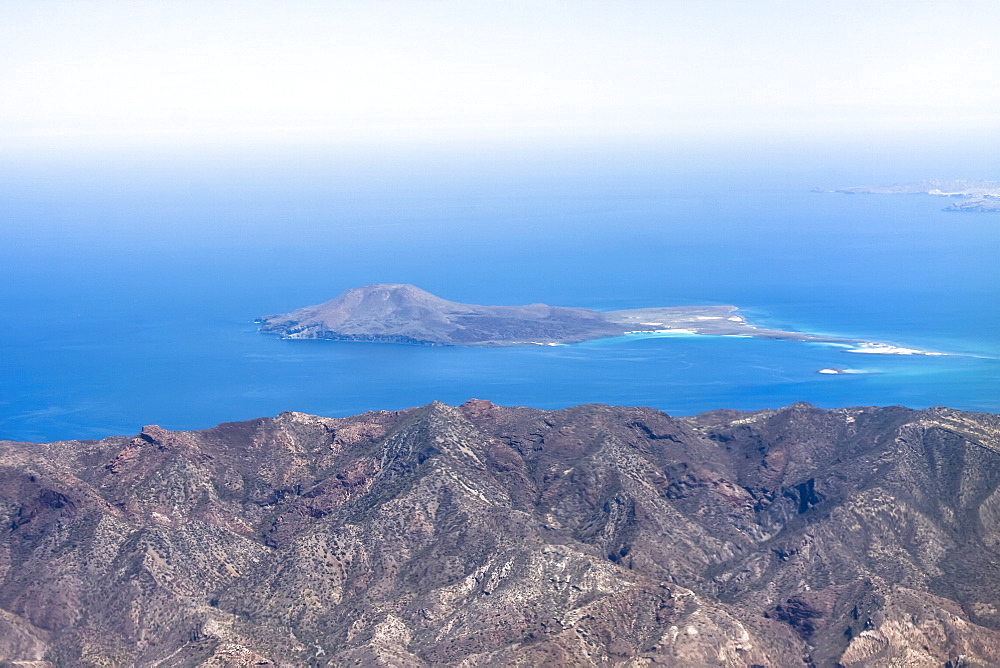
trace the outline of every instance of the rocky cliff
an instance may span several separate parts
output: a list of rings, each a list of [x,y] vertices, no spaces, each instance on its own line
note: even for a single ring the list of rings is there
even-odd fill
[[[650,409],[590,405],[555,411],[499,407],[475,399],[459,407],[440,405],[336,419],[293,413],[195,432],[171,432],[151,425],[136,436],[45,444],[0,443],[0,660],[38,665],[447,665],[920,666],[997,665],[1000,655],[1000,417],[941,409],[865,408],[823,411],[804,404],[754,414],[724,411],[677,419]]]

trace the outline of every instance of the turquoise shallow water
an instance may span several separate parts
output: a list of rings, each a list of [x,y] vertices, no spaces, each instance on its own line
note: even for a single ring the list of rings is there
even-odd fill
[[[805,400],[824,407],[899,404],[1000,412],[1000,271],[1000,216],[942,213],[943,201],[921,196],[845,196],[808,193],[815,180],[758,177],[721,192],[718,183],[692,176],[685,184],[594,172],[556,179],[541,171],[526,179],[458,178],[408,182],[404,176],[364,187],[317,177],[276,182],[251,172],[172,180],[115,172],[6,184],[0,257],[0,438],[42,441],[133,433],[148,422],[182,430],[293,410],[334,416],[476,397],[500,403],[552,407],[595,402],[651,406],[682,415],[722,407],[757,410]],[[257,334],[252,318],[326,300],[347,288],[376,282],[410,282],[455,301],[504,304],[540,302],[605,309],[700,303],[735,303],[756,324],[868,339],[957,354],[943,357],[856,355],[832,346],[726,337],[624,337],[568,346],[500,349],[441,348],[283,340]],[[844,366],[872,373],[832,376],[817,370]]]

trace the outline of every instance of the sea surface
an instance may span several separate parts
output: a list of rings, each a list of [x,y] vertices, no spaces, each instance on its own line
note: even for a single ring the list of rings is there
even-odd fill
[[[998,178],[996,173],[942,173],[886,163],[857,165],[846,157],[775,160],[649,153],[522,156],[466,153],[433,157],[384,153],[361,160],[317,151],[236,158],[232,154],[25,158],[0,184],[0,439],[43,441],[136,433],[145,423],[192,430],[291,410],[333,416],[481,397],[499,404],[557,408],[583,403],[644,405],[683,415],[720,408],[755,410],[806,401],[824,408],[862,405],[949,406],[1000,413],[1000,215],[944,213],[948,201],[931,197],[821,194],[809,190],[933,177]],[[282,340],[257,333],[253,318],[324,301],[351,287],[380,282],[410,282],[449,300],[487,304],[545,303],[605,310],[687,304],[735,304],[754,324],[872,340],[951,354],[933,357],[852,354],[830,345],[710,336],[626,337],[555,347],[461,348]],[[848,368],[869,373],[819,374],[825,368]]]

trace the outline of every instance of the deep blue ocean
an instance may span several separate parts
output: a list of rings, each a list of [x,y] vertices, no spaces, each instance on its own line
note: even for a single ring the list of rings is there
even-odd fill
[[[807,401],[824,408],[863,405],[946,406],[1000,413],[1000,215],[942,213],[947,201],[927,196],[852,196],[809,192],[812,187],[837,187],[935,177],[998,178],[997,173],[937,171],[901,160],[853,161],[850,157],[740,155],[645,151],[553,152],[538,155],[468,150],[458,154],[382,153],[360,157],[322,150],[241,156],[229,152],[88,157],[47,154],[21,160],[0,181],[0,439],[41,441],[136,433],[145,423],[190,430],[292,410],[334,416],[481,397],[500,404],[554,408],[592,402],[650,406],[680,415],[720,408],[760,409]],[[605,309],[692,304],[735,304],[755,324],[896,343],[955,355],[932,357],[861,355],[824,345],[723,337],[620,338],[560,347],[479,349],[282,340],[257,333],[253,318],[328,300],[346,289],[378,282],[410,282],[449,300],[487,304],[544,303]],[[817,374],[832,366],[872,372],[852,375]]]

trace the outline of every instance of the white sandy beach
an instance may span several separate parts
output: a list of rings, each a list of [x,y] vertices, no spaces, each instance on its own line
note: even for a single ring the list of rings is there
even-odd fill
[[[937,356],[947,355],[946,353],[926,351],[917,349],[894,346],[889,344],[875,343],[862,343],[859,347],[849,349],[845,352],[868,354],[918,355]]]

